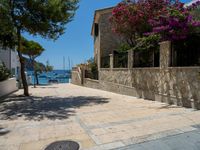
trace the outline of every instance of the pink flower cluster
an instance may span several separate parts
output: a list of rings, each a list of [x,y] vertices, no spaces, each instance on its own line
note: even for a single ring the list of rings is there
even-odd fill
[[[188,7],[185,8],[183,3],[177,1],[172,3],[170,0],[154,0],[156,1],[148,0],[138,0],[137,2],[129,1],[120,3],[113,9],[111,19],[110,17],[111,24],[112,22],[113,31],[126,37],[131,38],[135,37],[135,35],[139,36],[153,34],[160,34],[164,40],[174,40],[187,38],[185,37],[192,32],[191,29],[195,27],[200,27],[200,21],[195,21],[191,15],[190,11],[196,8],[200,5],[200,1],[197,2]]]
[[[184,7],[184,4],[177,1],[176,3],[168,5],[167,7],[167,11],[161,15],[157,17],[150,20],[149,21],[153,28],[151,34],[160,34],[163,40],[178,40],[187,38],[188,35],[192,33],[195,27],[200,27],[200,21],[195,21],[192,16],[191,17],[190,11],[197,7],[199,3],[195,4],[191,7],[189,9]]]

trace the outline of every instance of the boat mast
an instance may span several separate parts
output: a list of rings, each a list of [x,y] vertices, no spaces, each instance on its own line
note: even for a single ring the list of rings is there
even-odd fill
[[[70,61],[70,57],[68,57],[69,69],[70,71],[71,66]]]
[[[63,70],[65,70],[65,57],[63,55]]]
[[[71,67],[74,67],[73,64],[73,60],[71,60]],[[71,68],[71,69],[72,69],[73,68]]]

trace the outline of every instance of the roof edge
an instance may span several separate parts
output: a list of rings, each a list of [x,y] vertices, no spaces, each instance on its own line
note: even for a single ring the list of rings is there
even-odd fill
[[[113,7],[109,7],[95,10],[94,12],[94,16],[92,25],[91,34],[93,37],[94,26],[97,14],[100,13],[101,14],[102,12],[102,15],[105,11],[105,13],[109,11],[110,10],[111,12],[114,7],[113,5]]]

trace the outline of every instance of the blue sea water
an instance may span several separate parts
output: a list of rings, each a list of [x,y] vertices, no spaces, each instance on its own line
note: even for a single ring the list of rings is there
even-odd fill
[[[44,72],[38,75],[39,83],[41,85],[47,85],[49,84],[49,80],[55,80],[59,82],[57,83],[69,83],[71,76],[71,71],[65,70],[54,70],[50,72]],[[36,82],[34,75],[34,72],[32,71],[27,71],[27,75],[31,77],[31,84],[35,84],[33,83]]]

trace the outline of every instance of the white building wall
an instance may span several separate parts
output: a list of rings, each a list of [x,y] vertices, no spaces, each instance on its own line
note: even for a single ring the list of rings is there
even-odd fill
[[[18,56],[16,50],[7,49],[7,50],[0,48],[0,62],[4,62],[7,68],[11,71],[12,75],[16,77],[17,78],[19,77],[20,69],[20,64]]]
[[[5,96],[14,92],[18,90],[18,88],[17,83],[15,78],[10,78],[10,79],[0,82],[0,97]]]
[[[8,69],[11,69],[11,64],[10,61],[11,63],[10,58],[10,50],[7,50],[0,48],[0,61],[4,63]]]
[[[18,54],[17,56],[17,51],[11,51],[11,70],[14,76],[15,75],[17,79],[20,73],[20,64]]]

